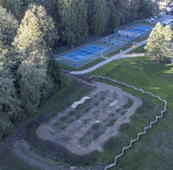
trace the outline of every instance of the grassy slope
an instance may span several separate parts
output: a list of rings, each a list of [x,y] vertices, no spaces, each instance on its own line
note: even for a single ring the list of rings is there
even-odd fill
[[[126,59],[115,61],[95,71],[93,74],[102,75],[114,78],[127,83],[154,93],[154,94],[158,94],[163,98],[168,100],[168,103],[172,103],[171,97],[173,92],[172,90],[173,88],[173,73],[172,66],[168,64],[159,64],[150,62],[146,57],[142,57],[138,58],[134,58]],[[146,169],[152,170],[159,169],[171,169],[172,165],[173,165],[171,161],[173,158],[172,149],[173,151],[172,142],[172,137],[171,137],[173,130],[171,127],[172,120],[173,120],[171,111],[173,110],[173,106],[169,105],[169,110],[166,114],[164,118],[156,125],[154,125],[154,128],[148,132],[146,136],[142,137],[140,142],[136,143],[132,150],[129,150],[125,156],[118,160],[117,169],[133,169],[131,170]],[[68,86],[64,89],[57,95],[45,104],[39,111],[40,113],[51,108],[51,113],[50,117],[58,111],[66,107],[71,104],[74,99],[78,99],[83,95],[88,92],[89,89],[74,80],[72,81],[68,79]],[[7,150],[0,155],[0,164],[2,168],[9,169],[34,169],[29,166],[22,161],[15,157],[10,149],[7,152]],[[124,140],[121,137],[115,140],[119,140],[112,149],[111,152],[109,151],[104,152],[102,156],[104,160],[109,160],[109,163],[112,163],[115,155],[115,150],[120,150],[120,146]],[[135,137],[136,133],[131,129],[127,123],[126,125],[121,128],[124,132],[129,139],[129,135],[127,132],[128,128]],[[80,87],[83,89],[81,94],[79,93],[78,88]],[[133,117],[133,120],[135,123],[137,117]],[[142,124],[137,131],[143,127],[143,121]],[[7,165],[7,160],[10,162]],[[136,122],[138,124],[140,122]],[[118,149],[116,147],[117,144]]]
[[[121,49],[123,51],[131,47],[132,47],[132,43],[129,44],[121,48],[110,53],[104,56],[109,58],[115,55],[120,53]]]
[[[94,61],[92,61],[92,62],[85,65],[79,68],[75,68],[70,66],[65,65],[61,63],[59,63],[60,70],[61,69],[65,69],[71,71],[79,71],[84,70],[96,65],[97,64],[105,60],[104,58],[99,58]]]
[[[132,58],[124,59],[112,62],[101,68],[92,73],[94,75],[101,75],[113,78],[118,80],[122,82],[133,85],[139,88],[142,88],[147,91],[150,91],[155,94],[160,96],[168,101],[168,110],[164,118],[160,120],[158,124],[154,125],[154,128],[148,132],[146,136],[141,137],[140,142],[137,142],[134,147],[130,150],[126,152],[125,156],[119,159],[116,169],[139,170],[170,170],[173,166],[173,144],[173,136],[172,138],[173,130],[172,123],[173,119],[172,115],[173,111],[173,76],[173,70],[172,65],[168,64],[159,64],[152,62],[146,57],[140,57],[136,58]],[[111,161],[109,163],[113,163],[113,157]]]
[[[0,154],[0,168],[2,168],[2,170],[41,170],[40,168],[32,167],[28,165],[25,161],[23,161],[17,157],[16,156],[11,147],[7,149]]]
[[[27,119],[30,121],[33,119],[35,119],[35,116],[46,113],[47,119],[49,119],[60,111],[71,105],[74,101],[78,100],[82,97],[89,93],[89,91],[91,91],[93,87],[87,86],[85,84],[81,83],[78,81],[65,76],[66,87],[61,90],[53,97],[48,101],[41,107],[38,109],[37,113],[35,113],[33,117],[32,115]],[[35,170],[39,168],[34,168],[29,165],[17,157],[15,155],[13,151],[12,147],[10,147],[0,153],[0,170],[2,167],[2,170]],[[41,124],[41,119],[38,124],[38,125]],[[24,122],[26,123],[25,119]]]
[[[145,44],[133,50],[126,54],[134,54],[145,53],[147,51],[143,49],[145,48],[144,47],[147,45]]]

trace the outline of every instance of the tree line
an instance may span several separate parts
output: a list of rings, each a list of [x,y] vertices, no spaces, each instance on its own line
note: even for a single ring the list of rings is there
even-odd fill
[[[112,31],[117,27],[121,25],[126,24],[135,20],[138,19],[149,17],[154,13],[158,11],[158,7],[156,3],[151,0],[90,0],[46,0],[48,1],[42,0],[0,0],[0,4],[14,15],[14,16],[20,23],[29,5],[33,3],[37,5],[42,5],[46,10],[47,14],[51,16],[54,20],[56,29],[58,33],[59,37],[57,37],[55,45],[57,46],[64,45],[64,44],[73,46],[80,41],[86,38],[90,35],[98,36],[103,35]]]
[[[24,117],[29,114],[31,114],[36,111],[38,107],[56,91],[61,88],[62,84],[62,77],[60,71],[56,62],[52,55],[50,46],[53,44],[58,35],[52,18],[47,15],[44,7],[31,4],[28,8],[23,18],[20,23],[15,19],[11,13],[7,12],[4,8],[0,7],[0,138],[2,137],[12,130],[15,124]]]

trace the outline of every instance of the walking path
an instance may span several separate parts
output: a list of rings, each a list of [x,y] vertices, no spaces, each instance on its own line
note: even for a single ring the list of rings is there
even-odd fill
[[[116,60],[129,57],[144,56],[144,54],[139,54],[125,55],[127,53],[131,51],[132,50],[132,46],[131,48],[129,48],[124,51],[120,52],[120,53],[115,55],[110,58],[106,58],[106,60],[100,63],[96,64],[96,65],[85,70],[79,71],[73,71],[69,73],[75,75],[85,74],[93,71],[107,64],[108,63],[113,61]],[[147,40],[145,40],[136,44],[136,48],[141,47],[139,46],[143,46],[142,45],[147,43]]]

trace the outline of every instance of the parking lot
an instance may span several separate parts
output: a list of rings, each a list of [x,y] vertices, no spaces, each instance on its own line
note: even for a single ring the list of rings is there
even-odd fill
[[[160,15],[163,17],[159,18],[158,18],[151,22],[151,23],[155,24],[159,23],[157,22],[163,23],[167,20],[168,22],[168,20],[173,18],[173,15],[168,15],[164,13],[160,13]],[[169,24],[172,28],[173,23],[168,23],[168,26]]]

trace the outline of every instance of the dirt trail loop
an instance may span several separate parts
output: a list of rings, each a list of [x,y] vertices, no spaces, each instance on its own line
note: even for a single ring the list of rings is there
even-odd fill
[[[125,92],[121,89],[113,86],[102,83],[95,82],[96,86],[96,89],[88,95],[91,99],[87,102],[83,104],[83,109],[81,106],[81,110],[77,109],[73,109],[70,107],[59,113],[56,116],[46,123],[40,126],[37,130],[37,134],[40,138],[62,145],[72,152],[76,154],[81,155],[87,154],[95,150],[103,151],[102,147],[105,142],[112,136],[116,136],[118,133],[121,124],[125,123],[130,122],[130,116],[135,113],[136,109],[140,107],[142,103],[141,99],[135,97]],[[133,102],[125,110],[124,106],[128,104],[129,99]],[[110,103],[114,102],[115,100],[118,101],[115,105],[110,107]],[[75,113],[71,118],[70,115],[71,112]],[[119,114],[123,112],[121,111],[124,111],[124,114]],[[79,118],[76,114],[80,114]],[[62,120],[65,119],[65,121]]]
[[[27,163],[28,163],[32,166],[38,168],[40,170],[73,170],[98,170],[103,169],[103,167],[99,168],[95,167],[87,167],[87,168],[71,166],[56,162],[51,159],[42,157],[42,156],[37,154],[30,150],[29,144],[24,141],[16,141],[14,145],[13,150],[17,157],[18,157],[23,160]]]
[[[21,142],[17,141],[14,145],[14,151],[19,158],[23,160],[27,163],[29,162],[29,164],[35,167],[38,167],[45,170],[56,170],[60,168],[62,170],[69,170],[69,168],[66,168],[62,166],[57,164],[56,162],[52,160],[47,158],[43,158],[42,156],[38,155],[31,151],[30,150],[29,145],[23,141],[24,142]]]

